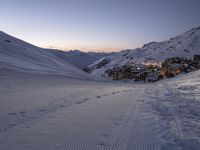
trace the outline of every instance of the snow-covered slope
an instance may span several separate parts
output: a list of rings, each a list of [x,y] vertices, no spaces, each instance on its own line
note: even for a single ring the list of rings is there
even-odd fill
[[[24,72],[44,73],[57,74],[79,78],[87,78],[90,76],[89,75],[72,65],[63,59],[59,57],[51,50],[44,49],[37,47],[18,39],[11,36],[3,32],[0,32],[0,69]]]
[[[106,70],[115,66],[123,65],[124,64],[130,61],[133,62],[137,63],[141,63],[147,61],[160,62],[169,57],[179,56],[180,57],[191,57],[195,54],[200,54],[200,27],[197,27],[183,34],[170,39],[170,40],[162,42],[152,42],[143,46],[142,48],[139,48],[131,50],[124,50],[118,53],[116,53],[110,56],[102,58],[91,65],[88,67],[92,70],[92,74],[97,75],[101,74],[102,73]],[[100,62],[101,63],[103,62],[101,61],[108,62],[103,64],[105,65],[99,65],[102,67],[98,67]]]
[[[199,150],[200,144],[200,71],[193,72],[150,84],[135,83],[131,84],[104,82],[74,79],[66,77],[53,75],[24,74],[9,72],[0,72],[0,150],[36,150],[40,149],[73,150],[78,150],[82,149],[89,150],[103,149],[116,150]]]
[[[56,56],[60,58],[81,69],[85,69],[83,68],[87,67],[96,61],[102,58],[103,57],[105,57],[110,55],[113,53],[103,53],[89,52],[85,52],[77,50],[66,51],[65,53],[65,51],[55,50],[51,50]]]
[[[199,130],[200,124],[200,99],[199,95],[200,91],[200,71],[196,71],[191,73],[178,76],[172,79],[168,79],[157,83],[147,90],[147,94],[149,94],[149,100],[145,102],[148,106],[145,108],[151,108],[155,118],[157,116],[158,120],[157,124],[159,127],[159,131],[161,139],[163,143],[161,149],[168,150],[199,150],[200,146],[200,134]]]

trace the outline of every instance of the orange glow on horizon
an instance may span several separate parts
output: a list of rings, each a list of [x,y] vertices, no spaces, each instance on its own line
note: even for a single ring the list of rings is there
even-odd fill
[[[86,47],[82,46],[84,47],[78,46],[67,46],[63,48],[64,47],[54,46],[44,46],[42,47],[47,48],[61,50],[65,51],[74,50],[78,50],[86,52],[118,52],[122,50],[129,49],[131,48],[123,48],[107,47]]]
[[[53,40],[49,41],[46,41],[45,37],[39,40],[38,39],[37,37],[21,37],[18,35],[15,36],[18,37],[23,40],[23,39],[27,39],[23,41],[25,41],[39,47],[50,49],[61,50],[63,51],[78,50],[86,52],[103,52],[107,53],[112,52],[117,52],[128,49],[135,49],[140,47],[143,46],[143,43],[134,43],[133,41],[132,45],[124,46],[126,44],[118,44],[120,43],[114,44],[108,44],[110,45],[103,44],[101,44],[106,46],[101,46],[99,43],[95,44],[94,43],[90,45],[88,44],[81,44],[83,43],[78,44],[74,43],[70,44],[65,44],[65,42],[57,42]]]
[[[62,38],[57,40],[53,39],[47,40],[47,38],[45,37],[39,37],[36,35],[28,36],[22,35],[19,33],[9,33],[10,35],[14,35],[14,37],[16,37],[29,43],[38,47],[50,49],[61,50],[63,51],[78,50],[86,52],[103,52],[107,53],[112,52],[117,52],[128,49],[135,49],[140,47],[144,45],[143,43],[132,42],[131,44],[126,45],[126,43],[116,43],[115,45],[114,41],[111,45],[109,42],[102,43],[100,42],[93,43],[95,42],[90,42],[94,44],[80,42],[80,43],[72,41],[68,42],[64,42],[64,41]],[[69,44],[66,44],[67,43]],[[108,43],[110,44],[107,44]]]

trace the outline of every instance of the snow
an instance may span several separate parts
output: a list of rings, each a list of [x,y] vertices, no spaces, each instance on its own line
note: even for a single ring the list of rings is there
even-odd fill
[[[50,50],[44,49],[37,47],[25,42],[11,36],[3,32],[0,32],[0,69],[6,70],[10,70],[20,72],[36,73],[57,74],[74,77],[79,78],[91,78],[88,74],[82,71],[78,68],[74,66],[69,63],[64,59],[66,54],[63,51],[59,56],[58,58],[57,54],[57,51]],[[72,54],[68,55],[71,56]],[[64,58],[60,57],[63,56]]]
[[[150,84],[146,84],[142,82],[117,82],[94,80],[94,78],[72,65],[66,62],[62,57],[55,55],[51,50],[41,49],[23,41],[19,40],[0,31],[0,139],[0,149],[5,150],[17,150],[56,149],[60,150],[65,149],[73,150],[82,149],[88,150],[92,149],[128,150],[132,149],[137,150],[199,150],[200,144],[200,71],[184,74],[171,79],[165,79],[161,81]],[[195,28],[182,35],[165,42],[158,43],[154,42],[134,51],[130,50],[122,51],[111,56],[98,60],[97,64],[106,59],[108,60],[108,64],[104,67],[97,69],[93,72],[101,72],[107,68],[125,63],[130,60],[126,57],[132,56],[134,61],[146,61],[146,56],[155,57],[150,61],[155,61],[161,53],[165,53],[161,58],[172,56],[183,56],[191,57],[195,54],[199,54],[199,28]],[[176,53],[170,50],[169,54],[166,50],[174,45],[177,46]],[[190,52],[181,49],[190,47]],[[183,44],[179,49],[178,42]]]
[[[18,150],[37,149],[107,149],[120,150],[124,149],[149,150],[198,150],[200,146],[200,101],[199,97],[200,89],[200,71],[165,80],[151,84],[137,83],[126,84],[119,82],[115,83],[111,82],[104,82],[88,80],[82,80],[59,75],[45,74],[24,74],[8,71],[0,71],[0,78],[0,149]]]
[[[200,54],[200,27],[197,27],[183,34],[170,39],[171,40],[160,42],[152,42],[148,44],[146,44],[141,48],[139,48],[131,50],[124,50],[109,56],[104,57],[90,65],[89,67],[91,68],[92,72],[91,74],[98,76],[103,73],[108,69],[110,69],[114,67],[123,65],[127,63],[128,62],[140,63],[144,63],[145,61],[150,62],[154,62],[158,63],[162,62],[166,58],[178,56],[179,57],[183,57],[190,58],[194,56],[192,55],[199,54]],[[96,68],[100,61],[105,59],[109,61],[109,63],[104,66],[100,68]]]
[[[200,101],[199,97],[200,89],[200,79],[199,81],[200,74],[200,70],[189,74],[180,76],[173,79],[169,79],[158,83],[151,89],[148,89],[147,93],[148,93],[152,96],[148,96],[148,103],[146,103],[150,108],[145,111],[153,113],[151,115],[157,116],[158,120],[159,130],[162,141],[161,149],[165,149],[169,150],[173,149],[194,150],[198,150],[200,146]]]

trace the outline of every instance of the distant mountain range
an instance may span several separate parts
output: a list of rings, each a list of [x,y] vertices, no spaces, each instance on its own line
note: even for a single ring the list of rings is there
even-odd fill
[[[119,66],[123,65],[129,62],[137,63],[150,62],[161,62],[166,58],[178,56],[179,57],[185,57],[190,58],[194,55],[196,54],[200,54],[200,27],[197,27],[192,29],[181,35],[179,35],[166,41],[160,42],[152,42],[144,45],[143,47],[135,49],[127,50],[123,50],[119,52],[109,56],[104,57],[90,65],[88,68],[90,70],[91,74],[99,76],[103,73],[108,69]]]
[[[137,63],[150,62],[161,62],[165,59],[174,56],[191,58],[194,54],[200,54],[200,27],[197,27],[183,34],[162,42],[152,42],[144,45],[143,47],[135,49],[123,50],[119,52],[111,53],[82,52],[78,50],[65,52],[65,51],[56,50],[40,48],[18,39],[7,34],[3,32],[0,32],[0,70],[8,70],[26,72],[44,73],[59,74],[75,77],[82,78],[90,78],[90,75],[82,71],[83,68],[87,67],[93,75],[99,76],[107,70],[115,67],[123,65],[129,62]]]
[[[108,56],[108,54],[104,53],[82,52],[77,50],[75,51],[69,51],[67,52],[56,50],[39,48],[24,41],[18,39],[7,34],[3,32],[0,32],[0,70],[5,70],[25,72],[43,73],[60,74],[68,76],[76,77],[81,78],[87,78],[91,76],[81,70],[81,69],[87,66],[96,60],[97,60],[104,56]]]
[[[63,51],[59,50],[52,50],[50,49],[52,52],[53,53],[58,57],[81,69],[83,69],[88,66],[92,64],[94,62],[98,60],[103,57],[109,56],[110,55],[115,53],[107,53],[89,52],[85,52],[78,50]]]

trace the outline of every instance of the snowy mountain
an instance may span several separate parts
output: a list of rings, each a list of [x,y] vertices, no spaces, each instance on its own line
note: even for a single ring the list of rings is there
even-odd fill
[[[53,149],[66,149],[75,150],[84,148],[88,150],[97,149],[124,150],[122,149],[139,150],[199,150],[200,144],[200,85],[200,70],[150,84],[144,84],[135,82],[134,84],[127,84],[123,82],[99,82],[92,80],[79,80],[79,78],[86,79],[90,77],[79,69],[69,64],[50,50],[42,49],[12,37],[2,32],[0,34],[0,137],[0,149],[18,150]],[[117,56],[130,60],[119,55],[127,54],[127,58],[132,51],[127,50],[106,58],[113,58]],[[105,60],[98,63],[97,67],[106,66],[115,60]],[[189,58],[199,50],[191,49],[195,50],[187,53]],[[194,47],[198,48],[199,43],[194,42]],[[69,77],[53,75],[58,73]],[[35,74],[20,73],[22,72],[34,72]],[[200,31],[195,30],[195,34]],[[183,40],[184,44],[187,42]],[[182,54],[180,48],[180,55]]]
[[[171,40],[160,42],[152,42],[144,45],[143,47],[131,50],[124,50],[114,54],[110,56],[104,57],[89,66],[89,68],[94,75],[98,75],[102,74],[105,70],[118,66],[125,64],[128,62],[140,63],[145,62],[161,62],[165,59],[167,58],[176,56],[183,57],[191,58],[192,56],[196,54],[200,54],[200,27],[197,27],[183,34],[170,39]]]
[[[60,58],[81,69],[82,69],[90,65],[101,58],[104,57],[111,55],[113,53],[104,53],[88,52],[84,52],[77,50],[66,51],[66,52],[58,50],[51,50],[56,56]]]
[[[90,76],[84,72],[72,65],[67,62],[67,60],[64,60],[61,56],[55,55],[57,53],[52,50],[49,50],[37,47],[28,43],[13,37],[3,32],[0,32],[0,69],[3,70],[8,70],[20,72],[42,73],[54,74],[58,74],[72,77],[81,78],[89,78]]]

